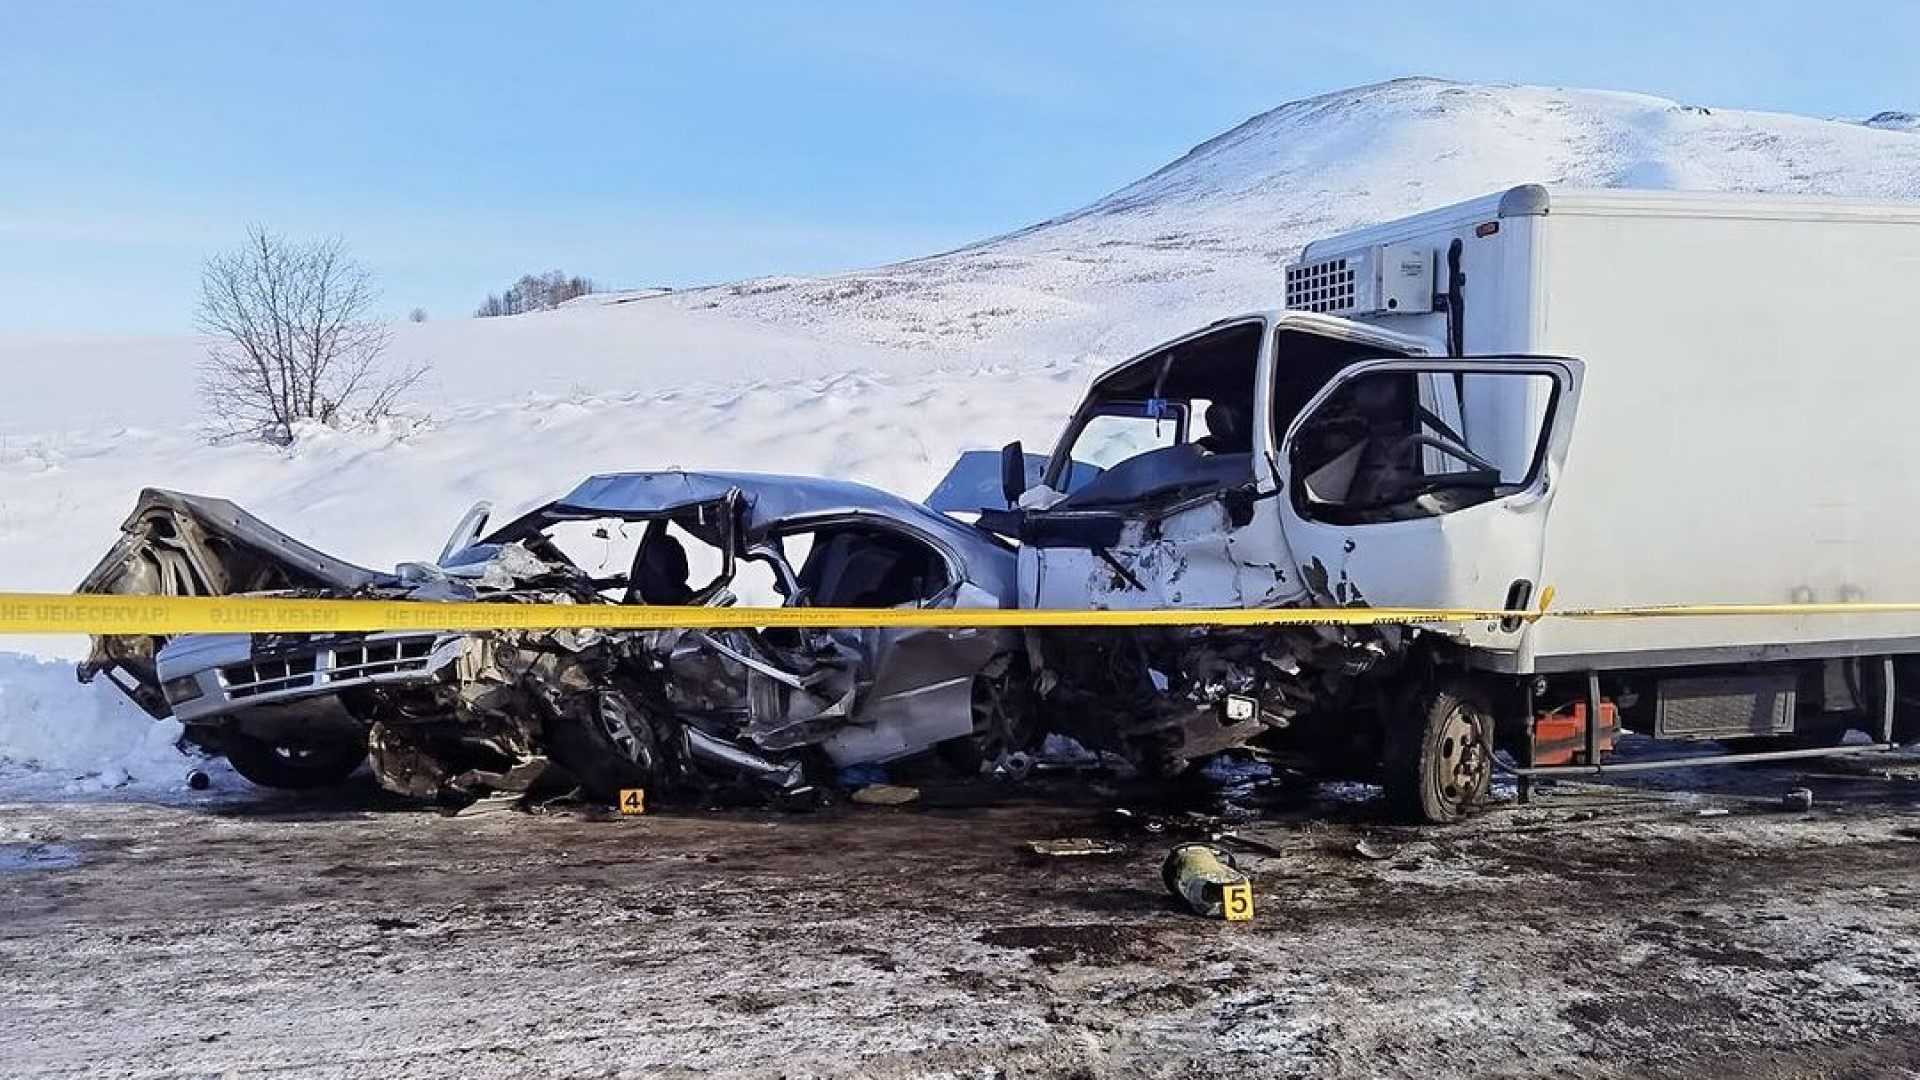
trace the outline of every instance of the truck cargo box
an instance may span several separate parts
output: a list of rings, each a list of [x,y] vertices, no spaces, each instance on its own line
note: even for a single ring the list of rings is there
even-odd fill
[[[1579,411],[1547,521],[1538,597],[1550,589],[1555,607],[1920,600],[1920,476],[1910,464],[1920,453],[1913,403],[1920,394],[1920,204],[1772,195],[1576,190],[1529,186],[1312,244],[1288,273],[1288,307],[1348,318],[1445,343],[1451,353],[1577,356],[1587,364]],[[1517,648],[1484,650],[1480,664],[1516,672],[1680,665],[1920,651],[1920,616],[1867,614],[1591,621],[1545,620],[1521,630]],[[1404,279],[1431,275],[1433,304],[1409,303],[1424,290]]]

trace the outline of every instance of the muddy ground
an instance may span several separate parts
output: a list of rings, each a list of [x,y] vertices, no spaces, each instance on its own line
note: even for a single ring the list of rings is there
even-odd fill
[[[322,797],[217,793],[162,805],[127,801],[41,802],[0,806],[0,1075],[11,1077],[547,1077],[1504,1076],[1920,1077],[1920,763],[1667,774],[1627,785],[1562,785],[1525,809],[1503,804],[1462,828],[1423,830],[1384,827],[1373,804],[1326,790],[1243,830],[1282,852],[1242,857],[1257,877],[1255,922],[1207,922],[1176,910],[1160,890],[1157,865],[1172,837],[1126,831],[1103,800],[1043,790],[931,793],[948,806],[648,815],[500,812],[451,818],[386,801],[368,786]],[[1020,850],[1027,838],[1119,837],[1130,850],[1104,858],[1041,860]],[[1804,783],[1816,793],[1811,813],[1778,809],[1778,793]]]

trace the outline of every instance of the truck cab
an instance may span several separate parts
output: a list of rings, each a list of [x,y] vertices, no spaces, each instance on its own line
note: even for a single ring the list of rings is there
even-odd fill
[[[1448,357],[1444,340],[1405,334],[1322,313],[1292,310],[1228,318],[1149,350],[1097,376],[1054,446],[1036,484],[1028,481],[1020,445],[1006,447],[1002,470],[1008,509],[984,512],[983,524],[1019,539],[1019,589],[1023,608],[1098,610],[1417,607],[1488,612],[1526,608],[1537,601],[1544,532],[1580,391],[1581,362],[1546,356]],[[1177,771],[1194,758],[1257,740],[1345,773],[1374,774],[1405,685],[1400,671],[1432,644],[1462,658],[1517,650],[1529,627],[1522,619],[1466,619],[1422,626],[1080,627],[1031,633],[1030,658],[1059,727],[1156,770]],[[1449,742],[1468,757],[1436,766],[1464,776],[1423,817],[1452,815],[1486,786],[1489,741],[1479,737]]]
[[[1145,609],[1379,605],[1487,610],[1524,606],[1534,598],[1541,557],[1540,537],[1578,394],[1582,366],[1576,360],[1520,357],[1444,358],[1441,342],[1311,312],[1283,311],[1222,320],[1121,363],[1095,380],[1054,447],[1039,484],[1014,494],[1023,604],[1040,608]],[[1521,629],[1465,625],[1454,632],[1477,648],[1510,647]]]

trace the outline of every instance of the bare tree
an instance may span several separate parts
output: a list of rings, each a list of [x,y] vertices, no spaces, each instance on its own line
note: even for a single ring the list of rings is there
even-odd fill
[[[408,319],[412,324],[421,324],[426,322],[428,318],[428,312],[422,307],[415,307],[409,311]]]
[[[311,420],[331,425],[369,421],[390,415],[399,397],[425,373],[424,367],[396,368],[381,361],[390,333],[374,316],[378,293],[370,275],[338,238],[301,244],[254,226],[243,248],[209,258],[203,265],[198,327],[214,337],[201,370],[201,386],[222,435],[254,437],[283,446],[291,443],[298,423]]]

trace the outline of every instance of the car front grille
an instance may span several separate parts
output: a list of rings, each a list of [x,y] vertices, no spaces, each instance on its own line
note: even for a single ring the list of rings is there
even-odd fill
[[[316,680],[317,656],[309,655],[267,660],[259,660],[221,668],[221,674],[230,698],[237,699],[311,686]]]
[[[354,646],[341,646],[331,650],[332,663],[325,674],[329,681],[415,670],[424,667],[433,645],[433,638],[422,637],[363,642]]]
[[[435,638],[428,636],[369,640],[323,647],[309,654],[249,660],[245,663],[224,666],[219,669],[222,683],[230,700],[318,687],[378,676],[424,670],[432,652]]]

